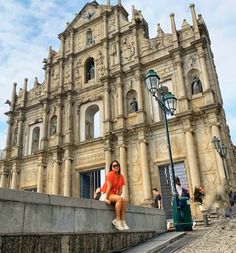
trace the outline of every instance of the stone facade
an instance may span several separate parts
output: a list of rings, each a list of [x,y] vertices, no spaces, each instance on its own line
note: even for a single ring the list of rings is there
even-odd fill
[[[156,37],[149,39],[148,26],[141,12],[133,7],[131,20],[128,19],[128,14],[119,1],[114,7],[108,1],[106,5],[99,5],[95,0],[87,4],[60,35],[61,45],[57,52],[50,47],[48,57],[44,59],[45,79],[42,84],[36,79],[33,88],[28,91],[26,78],[23,89],[16,92],[16,82],[13,87],[10,109],[7,113],[9,126],[4,158],[0,163],[1,169],[0,187],[6,187],[14,189],[31,189],[50,194],[77,197],[81,196],[85,181],[81,180],[82,176],[104,168],[107,173],[112,159],[119,159],[126,182],[124,193],[133,204],[142,205],[148,204],[152,198],[151,187],[158,187],[163,195],[164,191],[161,183],[160,170],[169,163],[166,138],[161,109],[144,86],[144,75],[153,68],[161,78],[162,83],[178,98],[177,114],[168,119],[174,164],[182,163],[191,196],[196,185],[204,185],[206,194],[206,206],[211,207],[229,188],[236,189],[236,151],[231,141],[228,127],[226,122],[221,95],[207,28],[201,15],[196,15],[194,5],[190,6],[192,26],[185,19],[180,30],[176,29],[174,14],[170,15],[172,33],[165,34],[158,23]],[[228,147],[228,155],[224,161],[227,169],[227,179],[224,173],[222,160],[211,144],[211,140],[215,135]],[[197,216],[197,210],[192,203],[193,214]],[[134,98],[137,103],[131,108]]]

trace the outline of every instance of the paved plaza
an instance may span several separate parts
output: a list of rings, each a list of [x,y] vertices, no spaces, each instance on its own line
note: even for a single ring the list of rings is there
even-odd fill
[[[200,253],[198,252],[205,253],[236,253],[236,216],[235,216],[230,219],[226,219],[221,221],[212,227],[206,230],[198,231],[199,236],[198,236],[189,243],[182,249],[179,249],[174,252],[183,253]]]
[[[233,208],[231,218],[224,218],[216,220],[210,220],[210,227],[204,227],[203,225],[194,227],[193,231],[185,232],[168,232],[154,238],[147,242],[132,248],[125,251],[125,253],[179,253],[236,253],[236,208]]]

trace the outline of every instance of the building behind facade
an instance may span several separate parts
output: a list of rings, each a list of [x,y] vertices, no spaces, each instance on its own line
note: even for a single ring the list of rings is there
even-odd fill
[[[161,78],[162,85],[167,87],[178,99],[176,115],[168,118],[171,143],[176,175],[180,177],[183,185],[188,187],[192,196],[195,186],[205,185],[206,202],[210,206],[219,204],[219,196],[223,196],[227,189],[236,187],[236,163],[235,148],[231,141],[226,119],[207,28],[201,15],[196,15],[194,5],[190,6],[192,25],[184,19],[180,30],[176,29],[174,14],[170,14],[171,33],[164,33],[159,23],[155,38],[149,38],[148,25],[141,12],[133,7],[131,19],[119,0],[116,6],[112,6],[108,0],[106,5],[100,5],[95,1],[86,4],[75,18],[59,36],[61,43],[60,49],[56,51],[50,47],[48,57],[44,59],[45,80],[40,84],[36,78],[32,90],[27,90],[27,78],[17,93],[14,82],[9,112],[7,114],[9,123],[6,146],[3,158],[0,162],[1,170],[0,187],[27,190],[59,195],[88,198],[92,197],[94,189],[102,183],[113,159],[119,159],[126,182],[124,193],[134,205],[149,205],[152,198],[152,187],[158,187],[163,197],[163,204],[166,210],[170,209],[171,194],[168,152],[162,112],[157,103],[144,86],[144,76],[151,69],[155,70]],[[228,147],[228,155],[223,161],[210,142],[215,135]],[[192,204],[193,213],[197,215],[198,209]],[[223,164],[224,160],[226,167],[225,175]]]

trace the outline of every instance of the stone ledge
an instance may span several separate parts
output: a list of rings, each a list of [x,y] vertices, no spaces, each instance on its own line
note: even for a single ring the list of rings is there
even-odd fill
[[[1,212],[0,219],[0,234],[13,233],[74,233],[95,232],[108,233],[116,231],[113,227],[111,221],[114,219],[115,213],[113,205],[107,206],[104,202],[85,199],[78,199],[59,196],[51,196],[43,194],[4,189],[0,189],[0,208]],[[126,220],[130,227],[130,231],[134,232],[137,231],[152,231],[159,232],[166,231],[166,219],[164,210],[128,205],[126,215]]]

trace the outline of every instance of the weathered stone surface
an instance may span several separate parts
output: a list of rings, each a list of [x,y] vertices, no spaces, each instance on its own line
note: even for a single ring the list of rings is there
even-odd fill
[[[32,193],[30,194],[20,191],[5,189],[0,189],[5,194],[9,191],[9,200],[4,197],[3,201],[0,197],[0,208],[1,212],[0,219],[0,234],[19,233],[83,233],[87,232],[108,233],[116,231],[111,222],[115,216],[114,205],[108,206],[103,202],[81,199],[77,199],[77,204],[75,207],[75,199],[71,202],[71,198],[59,197],[54,197],[56,201],[50,204],[44,204],[45,194]],[[166,231],[166,222],[164,210],[153,209],[128,205],[126,215],[126,221],[130,227],[130,231],[134,231],[139,232],[143,231],[160,232]],[[27,194],[27,202],[23,201],[23,195]],[[20,195],[19,201],[17,201],[17,193],[21,194]],[[12,195],[12,190],[15,194]],[[70,207],[70,203],[73,205]]]
[[[178,253],[200,253],[198,252],[205,253],[235,253],[236,251],[236,216],[233,217],[235,218],[230,219],[226,219],[221,223],[217,225],[202,233],[202,235],[198,237],[190,243],[183,248],[178,250]]]
[[[128,232],[116,232],[114,233],[98,233],[76,234],[53,234],[55,235],[47,234],[43,235],[39,234],[13,235],[0,235],[0,252],[3,253],[58,253],[105,253],[114,251],[124,249],[131,246],[134,246],[147,240],[153,237],[156,234],[152,232],[134,232],[136,233]]]

